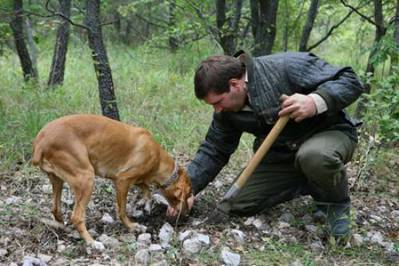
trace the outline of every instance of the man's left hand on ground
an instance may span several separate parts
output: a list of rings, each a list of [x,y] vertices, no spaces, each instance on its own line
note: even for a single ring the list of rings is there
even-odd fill
[[[289,117],[297,122],[299,122],[307,118],[313,117],[317,113],[317,109],[313,98],[307,95],[296,93],[290,96],[284,95],[280,97],[281,105],[281,111],[279,112],[279,116],[289,115]]]

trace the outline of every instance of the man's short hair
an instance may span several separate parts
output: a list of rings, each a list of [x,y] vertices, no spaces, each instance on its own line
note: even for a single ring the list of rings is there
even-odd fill
[[[217,94],[221,94],[230,91],[229,80],[233,78],[241,79],[245,72],[245,64],[243,63],[237,58],[231,56],[221,55],[212,56],[202,61],[195,72],[194,81],[195,94],[198,99],[203,99],[211,91]]]

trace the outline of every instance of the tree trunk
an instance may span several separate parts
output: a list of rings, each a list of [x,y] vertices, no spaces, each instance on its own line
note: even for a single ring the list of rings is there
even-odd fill
[[[103,40],[99,17],[100,15],[100,0],[86,0],[86,15],[85,20],[88,27],[88,36],[89,46],[92,52],[92,57],[95,70],[97,76],[100,100],[102,110],[102,114],[115,120],[119,120],[119,114],[116,100],[114,92],[114,87],[111,70],[108,59],[105,46]]]
[[[14,36],[15,45],[20,61],[23,72],[23,76],[25,81],[32,79],[37,80],[37,73],[34,68],[24,39],[23,26],[23,0],[13,0],[13,8],[15,17],[10,23],[11,28]]]
[[[288,1],[286,0],[284,0],[284,24],[283,41],[283,51],[287,51],[288,49],[289,31],[290,13],[289,7],[288,5]]]
[[[170,51],[174,53],[177,50],[178,46],[178,41],[176,37],[175,31],[176,25],[176,0],[169,0],[169,19],[168,23],[169,31],[169,47]]]
[[[253,55],[256,56],[271,54],[275,38],[276,32],[276,21],[278,5],[279,0],[251,0],[250,3],[252,22],[252,29],[254,37],[254,44]]]
[[[299,46],[299,51],[307,51],[307,46],[310,36],[318,11],[320,1],[318,0],[312,0],[309,8],[306,22],[303,29]]]
[[[229,55],[233,55],[236,51],[236,41],[239,34],[239,23],[241,18],[242,0],[238,0],[234,1],[234,15],[226,18],[226,9],[227,9],[225,0],[216,0],[215,5],[216,3],[216,24],[218,32],[218,36],[219,42],[224,51],[224,54]]]
[[[385,35],[386,29],[384,25],[384,21],[382,5],[382,0],[374,0],[374,11],[375,33],[375,37],[372,48],[369,55],[366,70],[367,75],[374,76],[375,68],[372,61],[374,57],[377,52],[377,45],[381,38]],[[367,99],[365,98],[361,98],[358,103],[355,113],[356,116],[360,118],[362,117],[365,109],[366,109]],[[371,83],[365,83],[365,93],[369,94],[371,90]]]
[[[396,9],[396,11],[394,23],[394,40],[396,45],[396,49],[393,55],[392,54],[391,62],[390,73],[392,73],[392,67],[394,66],[398,66],[399,62],[399,21],[399,0],[397,0]]]
[[[48,86],[52,87],[63,84],[66,58],[67,51],[68,47],[68,43],[70,31],[70,24],[66,19],[61,19],[61,24],[60,24],[57,32],[57,36],[55,44],[54,51],[50,73],[48,82]],[[71,9],[71,0],[59,0],[60,7],[60,11],[65,17],[69,18]]]
[[[37,61],[38,55],[38,50],[34,41],[33,36],[33,30],[32,25],[30,21],[29,17],[26,17],[26,25],[27,37],[30,53],[31,58],[32,62],[32,66],[37,78],[38,78],[38,65]]]

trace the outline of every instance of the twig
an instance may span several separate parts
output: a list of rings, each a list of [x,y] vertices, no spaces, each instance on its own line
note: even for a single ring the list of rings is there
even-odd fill
[[[70,233],[72,232],[71,228],[68,227],[60,223],[53,220],[48,219],[44,218],[38,218],[39,222],[40,222],[48,226],[53,228],[60,229],[68,233]]]
[[[343,0],[340,0],[341,2],[344,6],[349,8],[364,19],[370,23],[376,26],[378,26],[375,22],[368,17],[358,11],[359,8],[356,8],[348,4]]]
[[[58,16],[67,21],[72,25],[74,26],[83,28],[89,31],[91,31],[91,29],[85,25],[76,23],[74,22],[69,18],[63,14],[50,9],[49,6],[49,4],[50,0],[47,0],[45,6],[46,10],[53,16]]]
[[[342,20],[330,28],[330,29],[327,33],[327,34],[314,44],[308,47],[307,50],[308,51],[310,51],[315,48],[323,42],[331,35],[333,31],[346,21],[351,15],[354,11],[352,9]]]

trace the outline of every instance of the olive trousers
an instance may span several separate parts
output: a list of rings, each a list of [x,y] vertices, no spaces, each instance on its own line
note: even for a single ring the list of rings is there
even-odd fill
[[[301,195],[311,195],[315,201],[330,203],[342,203],[350,201],[348,190],[348,183],[346,173],[345,164],[350,161],[357,143],[340,131],[336,130],[331,131],[325,131],[314,135],[302,144],[296,153],[295,158],[292,162],[277,163],[269,163],[261,162],[258,166],[245,185],[238,193],[235,197],[229,200],[230,212],[232,214],[243,216],[250,216],[274,206],[278,204],[292,199]]]

